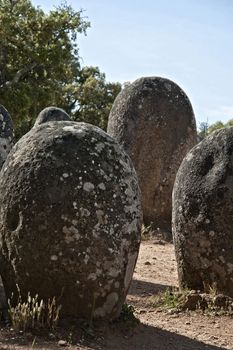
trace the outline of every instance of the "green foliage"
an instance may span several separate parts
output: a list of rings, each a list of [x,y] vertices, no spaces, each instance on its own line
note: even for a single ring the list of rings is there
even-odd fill
[[[226,124],[227,127],[232,127],[233,125],[233,119],[232,119],[228,120],[228,122]]]
[[[208,134],[210,134],[215,131],[225,127],[225,125],[220,121],[218,121],[208,127]]]
[[[201,140],[205,138],[207,136],[208,132],[208,122],[200,122],[199,125],[199,130],[198,135]]]
[[[215,131],[221,129],[221,128],[225,128],[232,127],[233,125],[233,119],[228,120],[225,124],[221,121],[218,121],[210,125],[208,125],[208,122],[201,122],[199,125],[199,132],[198,134],[201,140],[205,137],[209,135]]]
[[[69,6],[64,4],[47,14],[40,9],[33,6],[29,0],[0,0],[0,101],[10,112],[17,130],[18,137],[30,129],[37,114],[44,108],[50,105],[59,106],[74,115],[75,119],[88,121],[106,128],[106,119],[110,106],[120,89],[120,84],[107,84],[104,75],[95,67],[81,67],[77,39],[79,34],[85,34],[90,24],[83,16],[83,11],[75,11]]]
[[[152,306],[157,307],[161,307],[165,309],[175,309],[179,307],[181,299],[181,294],[177,293],[177,291],[174,291],[168,288],[166,290],[154,296],[152,296],[149,302]]]
[[[105,78],[105,74],[101,73],[98,67],[85,67],[80,70],[78,78],[78,83],[76,87],[77,104],[77,108],[74,112],[74,119],[78,121],[84,121],[92,124],[96,124],[96,120],[98,120],[98,126],[106,130],[107,128],[108,115],[109,115],[112,105],[117,95],[121,89],[121,85],[118,83],[106,83]]]
[[[177,308],[179,304],[180,300],[178,295],[168,290],[166,290],[163,296],[164,299],[163,300],[165,307],[169,309],[173,308]]]
[[[126,304],[123,304],[121,313],[119,317],[115,322],[118,323],[122,323],[122,326],[123,324],[125,328],[130,328],[135,326],[140,323],[140,321],[135,315],[135,310],[133,306],[125,303]]]
[[[50,299],[46,302],[41,299],[40,301],[37,294],[34,298],[28,293],[27,301],[23,302],[20,293],[17,305],[13,307],[11,304],[11,300],[8,301],[9,307],[9,313],[11,318],[12,324],[15,330],[20,330],[24,331],[30,329],[30,330],[38,328],[54,328],[58,321],[61,308],[61,305],[57,306],[55,298]]]

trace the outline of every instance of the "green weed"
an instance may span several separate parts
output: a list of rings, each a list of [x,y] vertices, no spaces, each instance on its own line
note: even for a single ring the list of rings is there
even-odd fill
[[[166,290],[154,296],[153,296],[149,299],[149,303],[151,306],[164,308],[165,309],[174,309],[179,307],[180,306],[181,298],[181,294],[171,290],[172,289],[167,288]]]
[[[135,315],[135,310],[133,306],[126,303],[124,304],[123,304],[121,313],[119,317],[115,322],[124,324],[124,327],[128,328],[136,326],[140,321]]]

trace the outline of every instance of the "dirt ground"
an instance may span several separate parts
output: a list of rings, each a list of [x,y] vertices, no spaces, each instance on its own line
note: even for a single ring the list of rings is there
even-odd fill
[[[171,286],[177,287],[177,275],[173,244],[162,242],[158,240],[151,240],[142,242],[139,256],[130,291],[126,302],[135,308],[135,316],[141,321],[133,327],[125,323],[115,323],[110,325],[98,324],[95,327],[92,336],[82,336],[84,334],[74,328],[65,331],[59,330],[48,335],[40,336],[29,334],[20,334],[12,330],[2,328],[0,338],[0,350],[7,349],[11,350],[34,349],[38,350],[46,349],[56,350],[63,346],[70,350],[78,349],[83,350],[160,350],[199,350],[203,349],[210,350],[233,349],[233,318],[229,316],[219,316],[199,311],[192,311],[176,313],[157,307],[152,306],[150,300],[155,295]],[[62,344],[58,344],[59,340],[64,340]]]

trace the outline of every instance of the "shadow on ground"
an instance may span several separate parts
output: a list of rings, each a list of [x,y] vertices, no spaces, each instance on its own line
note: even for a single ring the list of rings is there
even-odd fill
[[[112,326],[100,326],[96,329],[95,336],[91,341],[86,340],[84,343],[80,344],[80,339],[74,339],[73,344],[66,347],[70,350],[148,350],[226,350],[226,348],[206,344],[202,342],[174,333],[155,327],[143,324],[139,324],[133,328],[127,328],[126,324],[117,325],[117,324]],[[43,338],[37,337],[33,345],[33,337],[23,339],[23,337],[11,337],[13,338],[0,339],[0,350],[24,350],[28,349],[39,350],[54,350],[60,348],[57,341],[47,341]],[[65,339],[64,334],[63,335],[63,339]]]
[[[145,296],[158,294],[158,293],[166,290],[169,289],[175,288],[175,287],[167,285],[158,284],[140,280],[137,280],[133,279],[131,285],[128,295],[141,296],[141,297]]]
[[[174,333],[155,327],[147,325],[141,324],[132,330],[119,335],[118,331],[108,334],[103,345],[102,349],[111,350],[203,350],[226,350],[226,348],[206,344],[202,342]],[[99,348],[93,347],[93,349],[101,349]]]

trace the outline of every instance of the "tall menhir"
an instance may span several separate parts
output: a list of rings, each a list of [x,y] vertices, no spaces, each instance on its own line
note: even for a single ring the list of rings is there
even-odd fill
[[[176,84],[168,79],[156,77],[143,77],[128,85],[123,89],[117,97],[113,105],[109,118],[108,129],[108,133],[118,141],[124,148],[131,158],[138,174],[142,195],[142,201],[144,221],[146,225],[152,224],[166,231],[171,231],[172,195],[172,189],[177,171],[182,161],[186,154],[197,142],[197,138],[195,118],[191,104],[187,96],[181,88]]]

